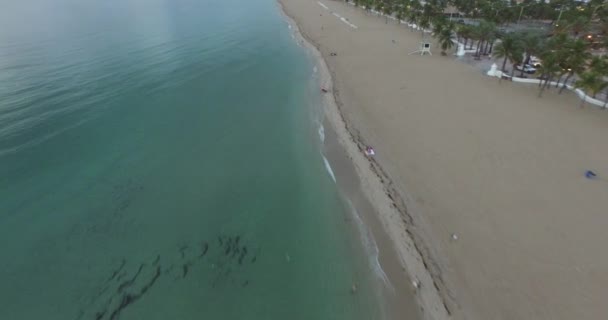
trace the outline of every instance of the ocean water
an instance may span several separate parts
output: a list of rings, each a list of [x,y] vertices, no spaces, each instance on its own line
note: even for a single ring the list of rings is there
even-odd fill
[[[1,2],[0,14],[0,319],[98,319],[379,319],[383,307],[376,289],[378,282],[348,202],[341,198],[322,155],[318,124],[321,115],[313,61],[298,44],[274,0],[25,0]],[[359,287],[355,295],[350,292],[354,282]]]

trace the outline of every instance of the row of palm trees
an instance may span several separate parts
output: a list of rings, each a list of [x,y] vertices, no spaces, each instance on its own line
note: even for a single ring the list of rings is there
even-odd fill
[[[527,0],[519,4],[498,0],[350,0],[369,11],[374,10],[418,26],[422,30],[431,30],[441,49],[441,54],[446,56],[458,40],[467,50],[475,49],[474,57],[479,60],[484,55],[490,54],[502,60],[501,70],[506,72],[507,62],[512,68],[511,76],[515,76],[516,65],[522,65],[519,77],[524,77],[524,65],[530,63],[532,55],[538,57],[543,61],[537,73],[540,73],[539,96],[550,87],[559,88],[559,94],[570,85],[581,89],[595,98],[597,94],[608,88],[608,56],[591,55],[591,42],[585,35],[591,30],[604,36],[604,48],[608,49],[608,2],[604,0],[591,0],[586,5],[572,0],[555,0],[548,4],[543,1]],[[500,30],[499,26],[509,23],[518,23],[522,16],[525,18],[553,20],[551,31],[537,31],[508,32]],[[453,18],[454,12],[475,18],[476,24],[456,23],[460,18]]]
[[[543,91],[554,86],[560,94],[567,88],[569,84],[581,89],[596,99],[597,94],[608,88],[608,55],[595,55],[591,53],[589,40],[578,37],[573,37],[565,33],[557,33],[550,37],[536,32],[515,32],[503,35],[499,40],[493,51],[493,56],[502,60],[501,70],[506,73],[506,66],[509,62],[512,68],[511,77],[515,76],[516,66],[521,66],[520,77],[524,77],[524,66],[530,63],[531,57],[538,56],[542,62],[538,71],[541,80],[539,84],[539,97],[542,96]],[[604,103],[604,107],[608,101],[608,93]],[[582,99],[581,106],[585,103],[587,99]],[[577,76],[579,79],[571,83]],[[440,36],[438,41],[442,41]]]

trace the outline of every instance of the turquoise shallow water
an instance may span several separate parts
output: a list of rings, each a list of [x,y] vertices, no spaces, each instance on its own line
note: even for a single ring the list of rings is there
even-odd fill
[[[0,4],[0,249],[0,319],[372,319],[381,314],[373,277],[356,233],[349,223],[352,219],[324,166],[317,134],[318,96],[310,57],[297,45],[274,0],[134,0],[126,1],[27,0]],[[349,291],[353,281],[361,288],[355,296]]]

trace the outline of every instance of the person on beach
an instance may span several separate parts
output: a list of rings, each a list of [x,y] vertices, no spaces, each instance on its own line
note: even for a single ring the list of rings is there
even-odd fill
[[[597,177],[597,174],[594,172],[590,170],[587,170],[585,173],[585,177],[589,179],[593,179]]]

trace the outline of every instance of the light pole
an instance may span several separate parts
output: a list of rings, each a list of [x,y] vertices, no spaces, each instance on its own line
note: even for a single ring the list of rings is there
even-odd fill
[[[559,22],[561,18],[563,11],[564,7],[563,3],[560,7],[560,12],[558,16],[558,18],[556,22],[556,26],[559,26]]]
[[[524,8],[530,6],[534,4],[527,4],[529,5],[525,5],[521,7],[519,15],[517,22],[517,25],[519,25],[523,12]]]
[[[490,7],[491,10],[495,11],[495,13],[494,18],[496,19],[498,15],[499,12],[505,9],[507,9],[507,7],[499,8],[495,8],[492,4]]]

